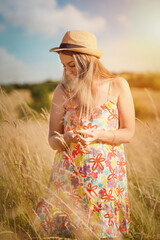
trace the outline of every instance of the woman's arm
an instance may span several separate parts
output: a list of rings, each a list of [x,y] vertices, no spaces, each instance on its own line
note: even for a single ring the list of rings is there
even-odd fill
[[[64,123],[65,107],[68,101],[68,97],[65,92],[62,85],[60,83],[56,88],[53,95],[50,113],[49,128],[48,141],[51,147],[55,150],[63,150],[72,142],[78,142],[78,141],[84,144],[84,138],[75,133],[73,130],[64,133]]]
[[[130,141],[134,135],[135,129],[135,113],[134,104],[132,96],[128,82],[124,79],[124,78],[120,77],[117,79],[117,83],[119,90],[118,105],[119,119],[120,123],[119,125],[119,129],[114,132],[115,134],[115,138],[114,142],[117,143],[126,143],[130,142]]]
[[[119,129],[111,131],[111,130],[100,129],[90,130],[83,130],[79,131],[80,133],[89,135],[87,139],[86,137],[86,140],[88,144],[93,141],[96,140],[103,141],[109,144],[115,144],[126,143],[130,142],[130,141],[134,134],[135,130],[135,113],[133,100],[129,85],[127,81],[124,78],[120,77],[115,80],[119,92],[118,103],[117,103],[119,115]]]
[[[49,127],[48,141],[51,147],[55,150],[60,150],[64,148],[64,147],[60,140],[59,141],[59,136],[55,133],[58,132],[60,136],[61,135],[64,133],[63,130],[63,119],[65,112],[65,106],[64,104],[66,100],[66,97],[61,85],[60,83],[56,88],[54,92],[54,94],[52,100],[51,108],[50,112]]]

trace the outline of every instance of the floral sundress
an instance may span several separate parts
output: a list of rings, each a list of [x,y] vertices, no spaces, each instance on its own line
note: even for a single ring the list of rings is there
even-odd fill
[[[124,144],[108,144],[104,142],[95,141],[84,147],[78,143],[71,143],[67,150],[57,151],[55,155],[49,186],[49,192],[45,199],[41,200],[35,210],[37,215],[33,224],[34,228],[40,228],[47,234],[52,236],[60,231],[62,235],[74,229],[74,230],[81,240],[81,231],[90,230],[94,237],[98,238],[114,238],[118,236],[124,235],[129,232],[129,204],[127,190],[127,183],[126,162],[124,148]],[[119,128],[119,115],[117,105],[110,100],[111,84],[111,79],[108,92],[108,100],[100,106],[95,107],[90,119],[82,118],[79,121],[79,114],[75,109],[72,103],[66,108],[64,119],[64,132],[75,129],[96,129],[115,130]],[[63,213],[61,219],[58,214],[59,212]]]

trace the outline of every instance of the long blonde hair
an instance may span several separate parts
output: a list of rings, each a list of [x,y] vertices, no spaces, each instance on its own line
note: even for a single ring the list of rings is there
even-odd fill
[[[71,98],[74,99],[78,99],[79,104],[78,104],[77,108],[78,108],[80,112],[80,116],[85,115],[88,119],[92,113],[94,106],[95,108],[96,87],[96,82],[99,81],[105,80],[109,78],[113,78],[117,76],[113,74],[108,71],[102,64],[99,59],[93,56],[85,54],[68,51],[62,51],[62,53],[68,55],[73,56],[75,62],[75,66],[77,71],[77,75],[73,81],[67,77],[66,73],[65,75],[65,69],[64,72],[62,82],[69,84],[69,86],[71,90]]]

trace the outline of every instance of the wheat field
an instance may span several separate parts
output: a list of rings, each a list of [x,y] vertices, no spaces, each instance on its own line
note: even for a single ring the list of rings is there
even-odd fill
[[[48,130],[48,125],[49,113],[43,108],[40,114],[31,109],[28,105],[26,101],[31,102],[31,97],[28,91],[15,91],[11,94],[7,94],[2,90],[0,90],[0,183],[0,210],[1,214],[0,227],[0,240],[6,240],[15,239],[19,240],[30,239],[48,239],[42,237],[37,233],[33,232],[30,226],[32,219],[32,212],[37,203],[44,196],[50,176],[53,160],[55,152],[50,148],[47,140]],[[131,221],[130,234],[124,239],[147,240],[160,240],[160,164],[159,160],[160,156],[160,129],[159,108],[157,111],[157,105],[148,90],[144,90],[146,94],[149,106],[152,110],[152,117],[150,120],[136,117],[136,129],[134,137],[129,144],[125,144],[125,148],[127,163],[128,183]],[[138,91],[134,90],[133,97],[138,96]],[[51,239],[59,239],[58,237]]]

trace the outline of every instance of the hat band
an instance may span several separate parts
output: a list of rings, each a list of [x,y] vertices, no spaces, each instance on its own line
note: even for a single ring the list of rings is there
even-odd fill
[[[60,48],[86,48],[84,46],[73,44],[66,43],[62,43],[59,47]]]

